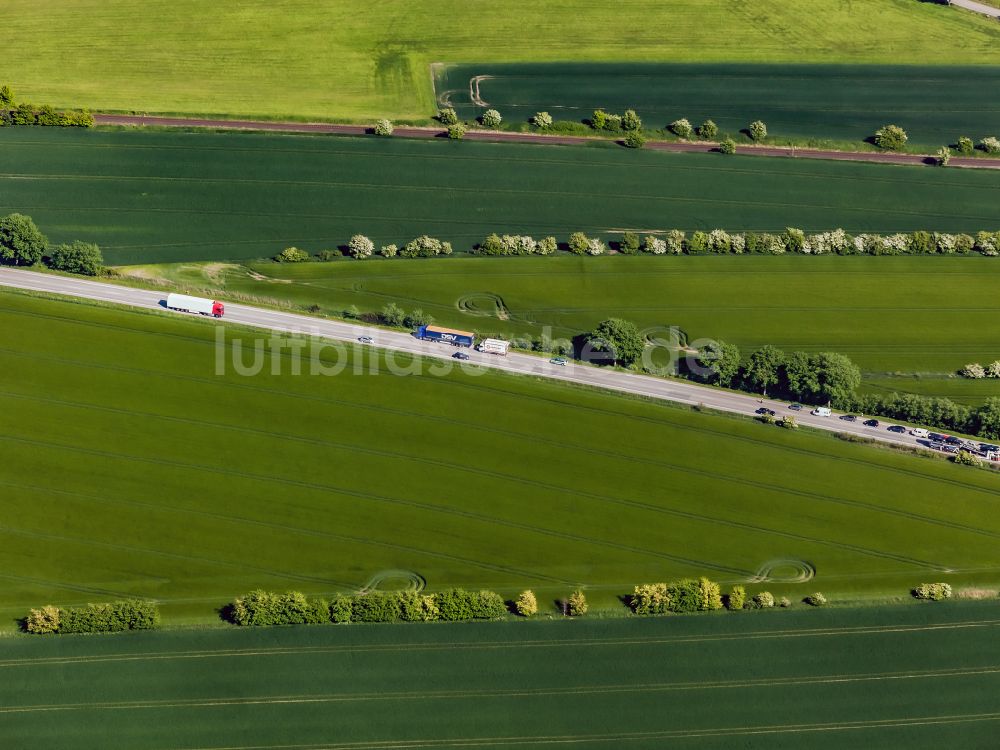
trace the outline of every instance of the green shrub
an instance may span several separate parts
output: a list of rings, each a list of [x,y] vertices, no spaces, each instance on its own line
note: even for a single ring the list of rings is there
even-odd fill
[[[690,122],[685,118],[681,118],[671,123],[668,127],[669,130],[679,137],[686,139],[692,135],[693,129]],[[712,137],[703,135],[702,137]],[[699,128],[699,135],[701,132]],[[702,127],[705,127],[704,123]]]
[[[459,121],[456,111],[452,108],[441,108],[435,117],[438,121],[445,125],[449,126],[457,124]]]
[[[773,608],[775,605],[775,597],[769,592],[765,591],[757,594],[751,600],[751,607],[755,609]]]
[[[334,623],[350,623],[353,610],[352,601],[351,597],[339,596],[329,603],[329,620]]]
[[[488,109],[479,118],[481,124],[485,127],[493,129],[499,128],[502,122],[502,115],[495,109]]]
[[[396,593],[371,591],[352,598],[351,622],[396,622],[400,619],[401,609],[399,598]]]
[[[973,140],[970,138],[963,136],[958,139],[956,146],[957,149],[962,155],[969,156],[974,153],[975,147]]]
[[[805,597],[803,601],[808,605],[816,607],[825,606],[827,603],[827,598],[820,592],[816,592],[811,595]]]
[[[456,123],[449,126],[447,130],[448,138],[452,140],[460,140],[464,138],[467,129],[465,125],[461,123]]]
[[[736,143],[730,138],[726,138],[720,142],[719,147],[720,152],[727,155],[731,155],[736,153]]]
[[[725,607],[732,611],[742,610],[746,605],[747,597],[745,587],[741,585],[735,585],[726,598]]]
[[[103,265],[103,259],[100,249],[96,244],[79,241],[75,241],[70,244],[61,244],[52,248],[47,264],[54,269],[77,274],[95,276],[99,274]]]
[[[490,591],[469,592],[462,589],[455,588],[434,594],[434,602],[437,607],[440,619],[447,621],[457,621],[477,619],[501,619],[508,613],[503,598],[494,592]]]
[[[697,132],[698,136],[703,139],[710,140],[714,138],[718,135],[718,126],[710,119],[708,119],[699,126]]]
[[[291,591],[281,594],[259,590],[255,590],[235,600],[229,608],[229,618],[234,624],[242,626],[265,626],[299,624],[324,622],[328,620],[328,604],[322,600],[311,601],[301,592]]]
[[[874,137],[875,143],[879,148],[886,150],[899,150],[907,143],[908,137],[905,131],[897,125],[890,124],[881,128],[876,132]]]
[[[941,583],[922,583],[911,592],[915,598],[925,600],[938,601],[952,597],[952,587],[947,583],[939,582]]]
[[[309,254],[305,251],[294,247],[290,247],[281,251],[278,255],[274,256],[274,261],[285,263],[304,262],[309,260],[310,258]]]
[[[642,129],[642,121],[634,109],[627,109],[621,119],[621,128],[627,131],[638,131]]]
[[[767,136],[767,130],[766,125],[762,120],[757,120],[750,124],[748,129],[751,139],[757,142],[764,140]]]
[[[619,249],[621,253],[632,255],[638,254],[641,242],[638,234],[630,231],[624,233],[621,241],[619,244]]]
[[[549,129],[553,124],[553,119],[548,112],[543,111],[535,114],[531,119],[531,123],[540,129]]]
[[[324,250],[317,252],[315,257],[320,261],[327,262],[333,261],[337,258],[341,257],[341,253],[339,251],[331,250]]]
[[[38,634],[55,633],[59,631],[61,619],[61,612],[59,608],[51,605],[47,605],[39,609],[31,609],[28,615],[25,619],[25,628],[28,633]]]
[[[705,577],[698,578],[698,611],[709,611],[721,609],[723,605],[720,590],[719,584]]]
[[[569,596],[567,603],[567,612],[571,617],[575,617],[584,615],[589,611],[589,606],[583,591],[578,589]]]
[[[586,254],[588,249],[590,240],[583,232],[575,232],[570,235],[568,245],[570,251],[575,254],[582,255]]]
[[[384,306],[381,312],[380,317],[384,324],[395,327],[402,327],[406,316],[404,310],[393,301]]]
[[[515,602],[515,609],[519,615],[526,617],[530,617],[538,612],[538,606],[535,594],[530,590],[524,590]]]
[[[623,139],[622,142],[625,147],[632,148],[642,148],[645,144],[646,140],[640,131],[634,130],[629,130]]]

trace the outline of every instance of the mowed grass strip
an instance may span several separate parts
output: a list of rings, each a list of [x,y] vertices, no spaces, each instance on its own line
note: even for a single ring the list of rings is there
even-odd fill
[[[439,97],[446,97],[464,117],[473,118],[486,109],[473,103],[470,97],[472,79],[481,101],[501,112],[509,122],[526,122],[538,111],[549,111],[555,119],[583,121],[598,107],[620,113],[627,109],[637,109],[647,128],[663,128],[677,119],[688,118],[693,126],[712,118],[722,130],[736,136],[757,118],[767,123],[769,139],[827,139],[862,142],[887,123],[896,123],[906,129],[912,143],[936,146],[955,143],[960,134],[977,138],[1000,131],[1000,107],[982,97],[983,86],[1000,84],[1000,68],[977,66],[949,66],[748,64],[552,63],[511,65],[489,64],[448,66],[440,70],[436,85]]]
[[[644,619],[462,625],[309,627],[252,631],[180,631],[105,638],[8,639],[0,645],[1,715],[11,748],[58,743],[70,735],[79,749],[107,747],[108,741],[152,748],[257,748],[267,746],[329,748],[510,746],[560,744],[605,747],[772,746],[775,742],[833,748],[850,741],[885,747],[941,745],[957,736],[970,746],[989,745],[999,717],[992,697],[1000,686],[999,609],[996,601],[871,609],[755,613]]]
[[[534,587],[545,606],[583,584],[597,607],[615,607],[635,583],[704,574],[729,583],[744,580],[777,559],[814,567],[818,578],[805,584],[765,586],[798,597],[818,587],[831,594],[901,594],[927,577],[967,583],[1000,579],[995,508],[1000,499],[1000,480],[988,473],[841,443],[829,437],[793,434],[759,425],[528,379],[477,373],[395,375],[377,355],[335,377],[290,374],[288,361],[267,362],[260,376],[216,375],[215,327],[179,316],[141,314],[6,293],[0,297],[0,322],[7,333],[0,354],[4,373],[1,488],[9,502],[1,529],[0,594],[6,623],[42,603],[70,604],[132,595],[158,598],[171,619],[213,620],[215,610],[233,596],[256,586],[329,594],[356,590],[382,570],[415,570],[435,589],[454,585],[495,588],[508,595]]]
[[[110,264],[270,257],[291,244],[314,252],[343,245],[355,233],[369,234],[376,242],[401,244],[425,232],[452,241],[458,250],[469,249],[492,231],[555,235],[564,242],[573,231],[615,238],[624,230],[711,229],[782,231],[787,225],[820,231],[840,226],[851,231],[895,232],[922,229],[974,232],[994,225],[1000,173],[829,162],[629,151],[614,146],[587,148],[268,135],[161,132],[57,132],[9,128],[0,133],[0,214],[15,211],[29,214],[56,241],[80,239],[100,243]]]
[[[843,352],[864,368],[866,387],[947,396],[978,402],[1000,393],[997,381],[973,381],[951,376],[968,362],[990,362],[1000,356],[988,320],[1000,312],[992,294],[1000,275],[998,259],[978,257],[771,257],[747,256],[578,258],[565,256],[540,258],[454,258],[416,262],[403,260],[280,265],[269,262],[229,266],[207,277],[202,266],[184,264],[123,269],[124,274],[139,274],[221,294],[242,294],[339,314],[354,304],[360,311],[377,311],[392,301],[409,311],[418,307],[444,325],[531,339],[548,332],[552,338],[572,338],[610,316],[627,318],[642,328],[677,326],[693,341],[700,338],[722,339],[739,345],[745,354],[767,343],[789,350]],[[910,373],[910,377],[892,377],[892,373]]]
[[[455,0],[372,4],[354,0],[253,0],[220,9],[195,0],[11,0],[6,4],[7,36],[14,48],[33,50],[4,64],[5,76],[26,99],[58,105],[129,111],[208,113],[313,118],[427,117],[432,111],[431,62],[664,61],[847,62],[989,64],[1000,62],[1000,31],[992,20],[957,10],[903,0],[868,0],[862,8],[832,0],[792,0],[778,4],[756,1],[742,4],[644,0],[622,7],[575,0],[539,5],[528,0],[511,0],[493,5]]]

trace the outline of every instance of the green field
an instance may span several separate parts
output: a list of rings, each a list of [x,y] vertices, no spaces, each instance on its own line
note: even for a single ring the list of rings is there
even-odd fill
[[[950,8],[904,0],[868,0],[863,6],[840,0],[789,0],[780,4],[756,0],[744,3],[640,0],[625,7],[572,0],[543,4],[522,0],[490,4],[455,0],[373,4],[352,0],[257,0],[219,7],[196,0],[9,0],[5,5],[5,37],[13,49],[31,49],[31,54],[10,55],[4,65],[4,75],[28,100],[99,109],[326,118],[425,117],[432,111],[431,62],[661,61],[854,62],[936,64],[995,64],[1000,62],[1000,29],[993,21]]]
[[[576,230],[617,238],[623,230],[722,228],[779,231],[790,225],[806,229],[892,232],[927,228],[939,231],[974,231],[996,227],[1000,172],[883,166],[868,164],[629,151],[611,145],[590,148],[355,138],[166,132],[66,132],[6,128],[0,134],[0,215],[16,210],[31,215],[54,241],[81,239],[100,243],[110,264],[268,258],[290,244],[315,252],[346,243],[358,231],[381,243],[403,243],[422,233],[437,235],[466,250],[492,231],[555,235],[563,241]]]
[[[115,747],[218,750],[309,749],[572,747],[599,748],[826,748],[865,747],[921,749],[993,747],[997,729],[996,693],[1000,688],[1000,606],[996,601],[871,609],[755,613],[647,619],[465,625],[306,627],[252,631],[186,631],[118,637],[25,637],[0,641],[0,705],[5,749],[52,748],[71,736],[75,750]]]
[[[214,621],[217,607],[253,586],[327,593],[354,591],[385,570],[416,572],[434,589],[451,585],[493,588],[508,596],[532,586],[546,606],[582,583],[598,607],[612,607],[639,582],[704,573],[731,584],[761,572],[775,580],[762,586],[797,598],[818,588],[832,596],[905,596],[910,587],[930,577],[964,585],[1000,582],[1000,520],[995,512],[1000,478],[991,473],[841,442],[830,436],[792,433],[741,419],[721,417],[529,379],[476,372],[437,376],[428,369],[398,378],[377,355],[338,376],[293,375],[287,358],[258,375],[216,374],[215,326],[175,314],[142,314],[9,293],[0,294],[1,366],[4,373],[1,482],[5,503],[0,550],[0,615],[7,627],[30,607],[50,602],[63,605],[133,595],[156,597],[171,621]],[[813,571],[816,579],[803,583],[780,582]]]
[[[269,262],[223,268],[186,265],[121,269],[125,274],[141,274],[155,288],[157,279],[218,295],[246,296],[304,307],[318,305],[323,312],[337,314],[353,305],[373,313],[392,301],[409,310],[420,307],[440,323],[508,337],[537,338],[549,327],[553,338],[571,338],[610,316],[624,317],[643,327],[678,326],[690,339],[715,338],[737,343],[746,354],[767,342],[788,350],[835,351],[848,354],[864,369],[866,388],[946,396],[977,404],[1000,393],[997,380],[972,381],[951,376],[969,362],[989,363],[1000,357],[991,321],[1000,311],[994,295],[1000,279],[1000,265],[995,258],[971,257],[652,257],[560,258],[455,258],[425,261],[352,261],[282,265]],[[888,377],[895,373],[914,373],[921,377]]]
[[[736,136],[756,118],[766,122],[770,141],[789,139],[832,139],[862,142],[887,123],[897,123],[908,131],[911,143],[937,146],[955,143],[960,134],[978,138],[1000,132],[1000,105],[983,97],[983,89],[1000,87],[1000,67],[928,66],[686,64],[486,64],[451,66],[439,69],[436,88],[439,99],[455,105],[461,116],[472,119],[487,108],[472,103],[473,79],[479,100],[500,111],[509,122],[525,122],[539,111],[548,111],[557,119],[581,122],[599,107],[615,113],[637,108],[646,128],[663,128],[682,116],[696,126],[711,117],[723,131]]]

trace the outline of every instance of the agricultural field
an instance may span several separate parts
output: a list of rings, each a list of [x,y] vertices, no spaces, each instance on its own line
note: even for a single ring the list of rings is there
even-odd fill
[[[618,61],[945,64],[983,65],[1000,63],[1000,29],[995,22],[964,11],[911,0],[869,0],[863,4],[833,0],[790,0],[783,2],[706,3],[702,0],[641,0],[624,7],[574,0],[543,4],[522,0],[491,4],[456,1],[370,4],[354,0],[253,0],[225,6],[189,0],[7,0],[5,36],[12,48],[32,50],[5,61],[4,76],[27,100],[103,110],[309,118],[426,118],[433,110],[431,63],[614,62]]]
[[[1000,357],[992,327],[984,323],[1000,314],[994,291],[1000,281],[1000,265],[994,257],[832,257],[690,256],[577,258],[566,255],[558,257],[343,261],[329,263],[142,266],[119,269],[154,286],[177,285],[215,295],[308,307],[315,305],[328,314],[339,314],[354,304],[361,312],[376,312],[391,301],[407,310],[422,309],[442,324],[531,340],[549,330],[551,338],[571,338],[612,315],[629,319],[642,328],[677,326],[690,341],[708,337],[736,343],[746,353],[767,343],[789,350],[836,351],[849,355],[865,370],[865,390],[926,393],[976,404],[1000,393],[997,380],[970,381],[953,375],[968,362],[991,362]]]
[[[694,126],[712,118],[723,132],[737,137],[754,119],[766,122],[770,141],[814,139],[862,142],[887,123],[898,123],[908,132],[911,143],[934,147],[954,143],[961,134],[979,139],[1000,132],[1000,105],[983,97],[983,88],[1000,86],[999,67],[961,66],[710,64],[552,64],[491,64],[444,66],[437,70],[436,88],[438,100],[453,105],[462,117],[472,119],[489,107],[498,109],[509,122],[527,122],[537,111],[549,111],[555,119],[582,122],[598,107],[617,113],[637,108],[646,128],[664,128],[676,119],[687,118]]]
[[[999,476],[947,463],[843,442],[832,436],[789,432],[743,419],[719,416],[547,382],[475,370],[442,375],[398,355],[389,362],[373,350],[317,352],[326,365],[337,355],[347,368],[337,376],[314,375],[308,360],[297,375],[288,356],[262,357],[260,375],[241,374],[231,362],[237,339],[245,367],[255,334],[230,327],[219,349],[216,326],[173,313],[140,313],[7,292],[0,294],[4,415],[0,483],[6,502],[0,549],[0,617],[7,628],[31,606],[80,604],[135,595],[159,600],[168,623],[217,622],[218,607],[251,588],[319,593],[352,592],[382,578],[406,579],[434,590],[454,585],[493,589],[509,597],[530,586],[548,611],[579,584],[585,586],[594,607],[623,611],[618,598],[638,583],[705,574],[727,584],[755,580],[748,588],[799,598],[819,588],[832,598],[905,597],[911,587],[927,579],[994,586],[1000,579]]]
[[[779,231],[790,225],[817,232],[840,226],[852,232],[889,232],[925,229],[972,232],[995,228],[1000,173],[985,170],[937,169],[823,161],[626,151],[613,145],[585,148],[386,139],[140,131],[56,132],[51,129],[0,129],[0,215],[15,211],[30,215],[54,242],[78,239],[99,243],[109,264],[268,258],[291,244],[314,252],[344,244],[355,233],[367,234],[379,243],[402,243],[425,232],[453,242],[458,249],[469,249],[492,231],[555,235],[564,242],[574,230],[616,239],[623,230],[712,229]]]
[[[77,750],[124,746],[168,750],[179,748],[380,748],[537,747],[574,744],[592,748],[782,748],[905,747],[917,750],[947,747],[991,747],[996,737],[1000,607],[996,601],[871,609],[771,612],[623,620],[465,625],[321,626],[244,631],[179,631],[104,638],[69,637],[0,640],[0,707],[7,749],[55,746],[68,735]]]

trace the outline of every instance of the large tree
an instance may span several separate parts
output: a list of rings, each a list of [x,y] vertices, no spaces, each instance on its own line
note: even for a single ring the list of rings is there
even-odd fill
[[[68,244],[61,244],[53,248],[49,261],[50,266],[55,269],[80,274],[94,276],[99,273],[103,264],[103,258],[99,247],[95,244],[78,241]]]
[[[699,351],[697,359],[698,365],[709,373],[706,379],[724,386],[730,386],[739,373],[741,359],[741,355],[737,346],[721,341],[716,341],[703,346]]]
[[[821,402],[844,402],[853,397],[855,391],[861,381],[860,369],[845,355],[829,352],[812,355],[801,352],[793,352],[784,364],[788,390],[802,400],[816,403]]]
[[[755,389],[759,389],[762,393],[766,393],[768,388],[778,383],[780,376],[780,370],[786,359],[784,352],[771,345],[765,345],[753,353],[745,370],[746,378]]]
[[[630,365],[641,357],[644,346],[644,341],[635,325],[628,321],[616,318],[612,318],[602,321],[587,337],[587,341],[592,350],[607,353],[610,359],[619,364]]]
[[[48,240],[40,231],[30,217],[18,213],[14,213],[0,219],[0,263],[11,265],[28,266],[33,265],[41,261],[48,247]]]

